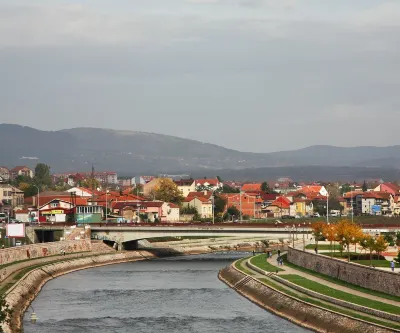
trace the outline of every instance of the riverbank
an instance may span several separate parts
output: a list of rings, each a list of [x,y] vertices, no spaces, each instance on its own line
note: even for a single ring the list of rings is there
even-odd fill
[[[51,264],[46,264],[30,271],[26,274],[6,292],[5,299],[7,303],[13,311],[9,324],[3,324],[2,326],[4,333],[17,333],[21,332],[22,317],[24,313],[28,308],[30,304],[40,291],[44,284],[50,280],[57,277],[74,271],[96,267],[126,262],[143,260],[155,258],[155,255],[146,251],[136,251],[132,252],[127,252],[102,254],[76,259],[61,260]]]
[[[314,299],[308,295],[290,288],[284,287],[275,279],[276,268],[269,264],[274,269],[267,271],[257,269],[245,259],[237,262],[221,270],[219,276],[222,281],[242,295],[263,308],[277,315],[287,319],[299,325],[318,332],[377,332],[393,332],[398,330],[383,326],[379,324],[380,320],[375,320],[375,322],[371,322],[361,317],[369,317],[367,316],[352,316],[349,312],[337,306],[333,306],[326,302],[319,299]],[[281,275],[281,271],[276,276]],[[268,264],[263,262],[264,265]]]

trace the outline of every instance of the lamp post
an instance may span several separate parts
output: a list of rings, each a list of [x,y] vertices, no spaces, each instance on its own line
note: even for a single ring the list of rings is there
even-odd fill
[[[295,229],[295,225],[293,225],[292,228],[292,245],[294,249],[294,241],[295,233],[294,235]]]
[[[333,243],[334,241],[333,249],[334,254],[335,252],[335,242],[338,235],[337,234],[336,232],[334,235],[334,240]]]
[[[214,224],[214,192],[212,192],[212,197],[211,195],[212,201],[212,224]]]
[[[240,223],[242,220],[242,193],[241,189],[239,193],[240,207]]]
[[[106,194],[105,192],[106,200],[106,204],[105,219],[106,224],[108,220],[108,202],[107,198],[108,200],[107,194],[108,196],[108,189],[106,189]]]
[[[326,208],[327,206],[326,213],[326,221],[328,225],[329,223],[329,192],[327,192],[327,197],[326,195],[327,199],[327,204]]]
[[[305,221],[303,224],[303,251],[305,251]]]

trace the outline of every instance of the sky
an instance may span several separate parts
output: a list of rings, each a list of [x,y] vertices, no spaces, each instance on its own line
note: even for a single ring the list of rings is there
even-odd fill
[[[216,144],[243,151],[264,152],[296,149],[313,145],[359,146],[364,145],[386,146],[400,144],[397,133],[400,121],[400,0],[100,0],[0,0],[0,123],[14,123],[45,130],[55,130],[77,127],[96,127],[167,134]]]

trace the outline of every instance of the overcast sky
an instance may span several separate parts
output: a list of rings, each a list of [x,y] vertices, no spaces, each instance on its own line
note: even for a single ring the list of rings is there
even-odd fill
[[[400,1],[370,0],[59,0],[0,0],[0,122],[26,125],[45,130],[54,130],[76,127],[94,127],[136,130],[167,134],[208,142],[243,151],[266,152],[299,148],[317,144],[327,144],[343,146],[400,144],[398,133],[400,121]]]

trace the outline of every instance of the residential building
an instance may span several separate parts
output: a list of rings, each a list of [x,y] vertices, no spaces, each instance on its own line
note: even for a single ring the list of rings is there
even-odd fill
[[[196,179],[195,182],[195,186],[197,190],[200,187],[204,187],[212,191],[216,191],[223,188],[223,183],[221,182],[216,178],[209,179],[205,178],[206,179]]]
[[[33,170],[25,166],[17,166],[13,168],[10,171],[11,178],[14,179],[18,176],[24,176],[28,177],[33,178],[34,174]]]
[[[195,192],[196,190],[196,188],[194,179],[183,179],[175,181],[174,181],[178,188],[181,192],[184,197],[186,197],[190,194],[188,193]]]
[[[383,192],[390,193],[393,197],[400,196],[400,186],[397,185],[392,183],[381,183],[383,184],[379,184],[375,189],[374,187],[373,191],[378,192]]]
[[[76,196],[89,198],[92,197],[92,190],[87,189],[82,187],[72,187],[72,188],[67,190],[66,192],[71,193],[75,193]],[[94,191],[96,195],[99,192],[95,191]]]
[[[269,213],[274,217],[281,217],[286,215],[290,215],[290,209],[291,201],[287,198],[283,196],[280,196],[267,207]]]
[[[0,183],[8,183],[10,179],[10,170],[8,168],[0,166]]]
[[[73,202],[69,200],[65,200],[54,198],[44,204],[39,206],[39,221],[54,222],[68,222],[68,215],[70,215],[73,220],[74,210],[74,206]]]
[[[2,205],[4,210],[5,209],[7,205],[7,210],[11,210],[16,207],[21,206],[24,204],[24,192],[21,190],[15,187],[8,184],[0,184],[0,202]]]
[[[211,218],[213,214],[212,207],[212,200],[200,195],[201,196],[189,196],[185,198],[183,203],[182,206],[187,208],[194,207],[198,210],[197,211],[201,218]]]
[[[242,185],[241,190],[243,192],[260,192],[261,190],[261,183],[246,183]]]
[[[262,210],[263,198],[259,195],[251,195],[247,193],[229,193],[220,195],[227,200],[226,208],[234,206],[242,213],[242,217],[246,215],[252,218],[263,218]]]

